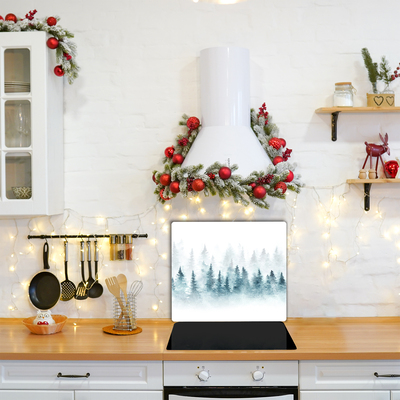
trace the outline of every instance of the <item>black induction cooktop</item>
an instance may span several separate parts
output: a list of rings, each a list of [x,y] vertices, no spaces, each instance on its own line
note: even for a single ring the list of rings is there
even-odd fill
[[[174,326],[167,346],[167,350],[294,350],[297,348],[292,339],[283,322],[271,322],[177,322]]]

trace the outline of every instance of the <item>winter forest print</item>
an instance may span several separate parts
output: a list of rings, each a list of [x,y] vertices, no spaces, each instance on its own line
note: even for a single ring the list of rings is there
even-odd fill
[[[286,321],[286,295],[287,291],[286,272],[286,223],[281,221],[251,222],[224,222],[173,222],[171,226],[172,242],[171,260],[172,266],[172,320],[178,321]]]

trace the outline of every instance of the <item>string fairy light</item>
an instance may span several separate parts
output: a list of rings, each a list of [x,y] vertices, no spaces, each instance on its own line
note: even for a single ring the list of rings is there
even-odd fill
[[[153,290],[149,308],[156,315],[162,317],[166,315],[162,291],[168,288],[161,273],[164,267],[169,267],[169,249],[162,248],[169,242],[170,222],[184,215],[187,220],[202,220],[207,214],[208,203],[198,196],[184,203],[184,210],[174,207],[170,204],[154,204],[143,212],[137,214],[109,217],[103,216],[84,216],[71,209],[65,209],[63,217],[31,217],[27,223],[27,231],[36,233],[66,234],[70,232],[86,232],[93,228],[100,234],[107,234],[111,226],[128,225],[136,231],[149,233],[149,239],[139,243],[134,249],[135,255],[129,265],[133,267],[140,279],[146,279],[146,286]],[[345,265],[360,254],[360,244],[364,242],[367,230],[364,222],[376,220],[375,225],[379,225],[379,233],[382,238],[391,241],[398,255],[400,248],[400,241],[396,237],[400,232],[400,227],[398,223],[392,227],[387,227],[387,220],[385,201],[394,200],[387,196],[379,200],[375,210],[364,213],[363,198],[360,202],[360,215],[355,219],[353,249],[343,248],[338,240],[338,228],[340,228],[342,211],[347,209],[346,197],[350,190],[348,184],[344,183],[339,185],[319,187],[315,186],[307,186],[303,188],[315,201],[317,211],[318,227],[325,254],[319,264],[324,269],[331,270],[339,264]],[[10,242],[10,251],[8,259],[9,274],[15,281],[11,286],[9,311],[18,311],[17,303],[24,301],[29,282],[18,277],[18,268],[20,260],[38,249],[37,243],[27,239],[21,232],[15,219],[15,229],[8,235]],[[285,204],[288,218],[288,267],[293,268],[305,231],[302,223],[295,222],[299,210],[297,193],[288,193]],[[219,202],[219,208],[212,211],[222,220],[256,220],[260,212],[252,206],[246,206],[224,199]],[[108,264],[108,239],[104,238],[98,242],[100,247],[99,274],[112,274],[112,268],[117,264]],[[63,275],[63,263],[62,242],[53,238],[51,256],[53,266],[58,274]],[[90,304],[75,301],[75,308],[78,313],[83,313]],[[22,298],[18,291],[17,286],[25,291]],[[322,198],[327,192],[329,195],[327,200]],[[142,256],[140,249],[143,245],[145,249]],[[394,259],[400,264],[400,255]],[[272,214],[263,214],[269,218]]]

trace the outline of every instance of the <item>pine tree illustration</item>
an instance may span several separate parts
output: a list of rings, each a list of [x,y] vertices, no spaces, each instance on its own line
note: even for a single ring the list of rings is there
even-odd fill
[[[194,272],[195,271],[192,271],[190,285],[190,292],[189,299],[198,301],[201,297],[198,289],[198,285],[196,280],[196,276]]]
[[[216,294],[219,298],[220,297],[224,296],[225,293],[224,288],[222,275],[221,270],[219,270],[218,275],[216,289]]]
[[[260,270],[259,268],[257,273],[253,275],[252,282],[252,290],[255,296],[261,296],[263,292],[263,280],[262,275]]]
[[[228,275],[225,279],[224,287],[224,291],[226,295],[230,295],[231,294],[230,283],[229,285],[229,280]]]
[[[242,267],[241,276],[242,291],[247,294],[249,294],[251,290],[251,287],[249,279],[249,275],[247,271],[244,267]]]
[[[235,277],[233,289],[233,293],[240,293],[242,289],[242,284],[239,267],[237,266],[236,265],[234,272]]]
[[[215,280],[213,268],[211,263],[210,266],[207,272],[206,277],[206,291],[208,292],[212,292],[214,288],[215,282]]]
[[[283,275],[283,273],[281,273],[279,278],[278,285],[278,291],[281,292],[286,292],[286,283],[285,279]]]

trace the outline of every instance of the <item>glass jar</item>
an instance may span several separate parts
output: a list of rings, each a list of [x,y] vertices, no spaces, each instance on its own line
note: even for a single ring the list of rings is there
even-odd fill
[[[126,235],[125,240],[126,244],[125,251],[125,259],[128,260],[132,260],[133,258],[133,240],[131,235]]]
[[[351,83],[352,82],[337,82],[339,83],[335,83],[335,89],[333,97],[333,106],[338,107],[352,107],[353,105],[353,90],[355,90]]]
[[[125,258],[125,240],[125,235],[117,235],[117,260],[124,260]]]
[[[112,260],[112,261],[117,259],[117,250],[116,235],[110,235],[110,260]]]

